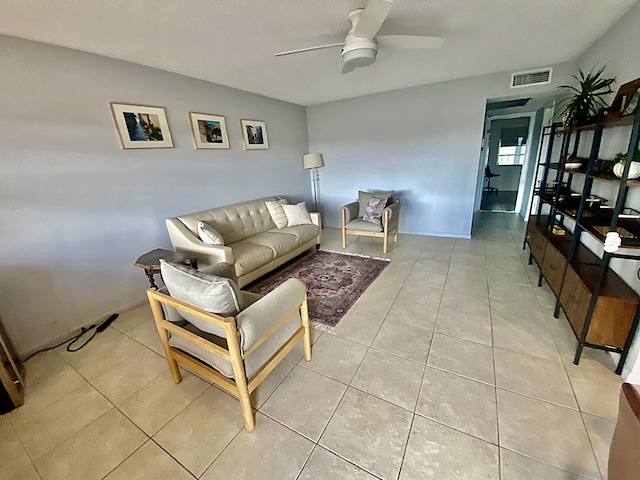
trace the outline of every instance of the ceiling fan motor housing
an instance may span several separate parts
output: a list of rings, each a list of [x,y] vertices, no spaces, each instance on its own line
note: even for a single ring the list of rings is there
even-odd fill
[[[378,45],[375,41],[354,36],[350,38],[348,36],[345,44],[342,50],[341,54],[344,62],[354,66],[355,67],[363,67],[372,64],[376,59]]]

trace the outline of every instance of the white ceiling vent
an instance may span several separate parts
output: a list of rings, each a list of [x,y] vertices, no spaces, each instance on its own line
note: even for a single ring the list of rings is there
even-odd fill
[[[517,88],[529,86],[542,85],[551,84],[552,68],[545,68],[543,69],[526,71],[513,73],[511,76],[511,83],[510,88]]]

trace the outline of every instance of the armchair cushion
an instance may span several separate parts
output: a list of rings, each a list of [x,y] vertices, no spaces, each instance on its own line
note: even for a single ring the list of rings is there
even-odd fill
[[[200,239],[205,243],[211,245],[225,245],[224,240],[220,233],[215,230],[214,228],[202,221],[198,221],[198,234]]]
[[[193,305],[204,310],[223,316],[235,316],[240,310],[239,299],[240,291],[235,283],[231,279],[201,272],[187,266],[161,260],[161,273],[166,286],[171,296],[177,299]],[[224,337],[224,330],[219,327],[210,324],[203,320],[181,312],[182,317],[203,331]]]
[[[388,202],[393,200],[394,195],[394,191],[382,192],[370,192],[358,191],[358,197],[359,211],[357,216],[361,218],[365,216],[366,212],[366,208],[368,204],[371,197],[375,196],[379,198],[387,198]]]
[[[382,232],[383,228],[381,223],[375,223],[366,221],[360,218],[356,218],[345,225],[346,229],[367,232]]]
[[[388,199],[383,197],[372,196],[368,203],[366,207],[366,212],[363,218],[364,221],[371,222],[377,224],[381,224],[381,217],[385,207]]]

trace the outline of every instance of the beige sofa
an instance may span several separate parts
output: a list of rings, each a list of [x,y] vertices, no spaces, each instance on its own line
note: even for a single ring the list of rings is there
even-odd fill
[[[321,236],[321,221],[319,213],[311,212],[312,224],[294,226],[277,229],[266,206],[266,200],[277,200],[281,197],[274,196],[196,212],[167,219],[166,224],[174,251],[194,253],[197,257],[199,266],[202,267],[223,262],[232,266],[238,286],[244,286],[315,246],[319,248]],[[198,234],[198,221],[203,221],[215,229],[224,238],[224,245],[211,245],[201,241]]]

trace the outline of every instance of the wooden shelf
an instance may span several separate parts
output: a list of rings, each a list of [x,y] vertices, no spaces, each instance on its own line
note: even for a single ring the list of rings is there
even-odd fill
[[[535,259],[544,277],[557,298],[555,317],[563,309],[578,340],[574,364],[579,362],[583,347],[587,346],[622,353],[615,373],[620,373],[637,327],[640,314],[640,296],[609,267],[609,260],[614,257],[636,258],[628,254],[605,254],[600,257],[588,249],[583,242],[587,234],[602,245],[612,225],[616,226],[624,248],[640,249],[640,212],[624,206],[614,219],[615,206],[626,200],[627,188],[640,187],[640,179],[622,180],[611,173],[613,161],[597,160],[590,170],[588,159],[569,156],[569,151],[578,152],[581,131],[595,130],[596,134],[589,136],[591,151],[597,156],[603,138],[611,128],[633,125],[629,137],[637,139],[640,127],[640,111],[633,115],[622,117],[610,116],[600,123],[564,130],[555,130],[558,125],[551,126],[546,141],[546,157],[538,157],[538,173],[542,168],[542,186],[533,191],[540,199],[530,217],[526,240],[531,248],[530,260]],[[617,198],[608,201],[591,194],[595,182],[616,186]],[[556,132],[562,136],[562,151],[559,156],[567,161],[553,162],[558,157],[552,146],[557,137]],[[560,235],[554,235],[549,224],[558,225],[561,229],[553,229]],[[543,204],[551,206],[550,213],[543,213]],[[567,169],[567,163],[576,167]],[[572,187],[581,193],[570,191]]]

